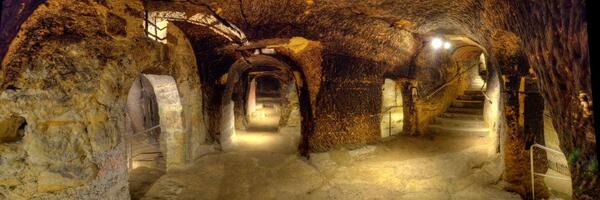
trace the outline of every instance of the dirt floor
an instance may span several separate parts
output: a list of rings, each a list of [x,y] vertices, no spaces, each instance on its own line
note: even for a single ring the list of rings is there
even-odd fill
[[[144,167],[139,167],[129,172],[129,186],[131,198],[133,200],[137,200],[143,197],[144,195],[150,188],[161,176],[165,174],[164,170],[142,166]]]
[[[323,153],[314,153],[309,160],[298,156],[294,152],[282,151],[281,147],[286,145],[273,145],[273,150],[264,146],[274,141],[289,139],[281,131],[265,143],[246,143],[237,151],[207,155],[197,160],[194,165],[186,169],[172,171],[159,179],[150,189],[143,199],[323,199],[521,199],[518,195],[502,190],[500,178],[502,173],[497,155],[490,152],[490,144],[487,139],[474,136],[438,136],[434,138],[414,137],[400,137],[375,145],[353,150],[342,149]],[[261,141],[269,135],[265,133],[256,133],[261,136],[255,140]],[[275,144],[294,144],[279,141]],[[252,144],[259,145],[252,151]]]

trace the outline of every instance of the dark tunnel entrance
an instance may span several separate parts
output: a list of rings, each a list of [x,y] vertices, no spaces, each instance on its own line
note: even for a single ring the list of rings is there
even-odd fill
[[[297,153],[301,138],[301,122],[299,96],[296,77],[288,65],[272,66],[267,63],[266,65],[247,66],[237,69],[235,64],[231,70],[238,70],[239,77],[227,77],[238,81],[229,83],[227,87],[231,93],[231,97],[226,96],[223,100],[225,105],[229,102],[228,106],[223,106],[223,124],[232,129],[231,135],[224,138],[228,133],[225,128],[225,135],[221,135],[222,139],[229,139],[230,143],[223,143],[225,147],[235,151],[255,151],[285,153]]]
[[[274,132],[278,131],[280,121],[281,121],[283,105],[285,100],[283,97],[282,89],[280,80],[273,77],[265,76],[259,76],[252,79],[249,85],[248,96],[247,103],[248,101],[248,106],[246,113],[248,124],[247,130],[268,131]]]

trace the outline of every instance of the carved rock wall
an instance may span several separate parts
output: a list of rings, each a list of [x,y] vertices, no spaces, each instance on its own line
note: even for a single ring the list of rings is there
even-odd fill
[[[127,170],[124,137],[127,133],[125,122],[126,99],[131,83],[141,73],[171,75],[177,82],[182,103],[187,109],[182,114],[185,121],[183,129],[190,130],[190,137],[199,143],[203,141],[204,131],[199,79],[193,51],[181,32],[174,28],[171,37],[171,44],[164,46],[146,38],[143,32],[141,14],[144,10],[140,1],[70,1],[52,0],[40,6],[25,23],[10,47],[0,69],[0,119],[13,115],[23,117],[27,123],[22,141],[0,144],[0,198],[15,199],[128,199]]]

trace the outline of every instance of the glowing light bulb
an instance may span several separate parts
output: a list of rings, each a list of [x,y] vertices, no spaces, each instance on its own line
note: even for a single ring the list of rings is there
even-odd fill
[[[449,42],[445,42],[443,46],[445,50],[446,49],[450,49],[451,48],[451,44]]]
[[[434,38],[431,42],[431,44],[434,49],[438,49],[442,47],[444,42],[443,41],[442,39],[438,38]]]

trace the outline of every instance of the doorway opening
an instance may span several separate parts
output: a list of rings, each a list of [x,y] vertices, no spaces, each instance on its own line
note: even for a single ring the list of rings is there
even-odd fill
[[[266,75],[259,73],[248,73],[247,93],[245,115],[245,127],[236,127],[237,151],[264,151],[282,153],[296,153],[300,139],[300,116],[298,98],[296,91],[296,86],[292,79],[284,81],[276,76]]]
[[[160,169],[164,170],[166,166],[164,153],[161,150],[161,143],[163,135],[161,133],[160,120],[157,101],[155,92],[151,83],[144,75],[140,75],[133,83],[129,92],[127,102],[127,112],[132,134],[128,137],[129,145],[129,169],[134,169],[142,166],[150,168]]]
[[[257,55],[235,63],[228,72],[228,81],[224,95],[222,107],[221,136],[221,145],[224,150],[252,152],[297,153],[300,147],[302,132],[302,121],[300,103],[300,92],[301,80],[298,72],[294,71],[286,64],[272,57],[261,55]]]
[[[380,128],[381,130],[381,138],[387,138],[391,136],[398,135],[402,133],[404,114],[402,100],[401,85],[395,81],[391,79],[385,79],[384,83],[382,87],[382,116]]]
[[[178,165],[183,162],[185,145],[183,134],[182,107],[178,90],[175,80],[172,76],[164,75],[158,75],[142,74],[135,79],[129,91],[127,99],[127,118],[128,133],[126,138],[129,175],[130,192],[132,199],[137,199],[142,197],[150,188],[154,182],[164,174],[172,166]]]

